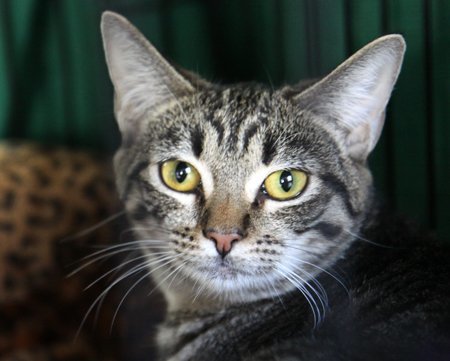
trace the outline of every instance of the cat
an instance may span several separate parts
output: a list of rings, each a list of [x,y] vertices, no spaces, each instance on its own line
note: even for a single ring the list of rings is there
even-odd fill
[[[101,27],[109,73],[115,90],[115,113],[123,142],[114,159],[117,188],[135,232],[134,244],[142,250],[142,262],[136,269],[148,271],[167,301],[167,316],[158,330],[156,341],[160,360],[450,360],[449,253],[447,249],[380,211],[366,160],[380,138],[386,107],[401,67],[406,45],[401,35],[388,35],[371,42],[321,80],[273,89],[257,84],[214,85],[194,74],[171,66],[132,24],[117,13],[104,12]]]

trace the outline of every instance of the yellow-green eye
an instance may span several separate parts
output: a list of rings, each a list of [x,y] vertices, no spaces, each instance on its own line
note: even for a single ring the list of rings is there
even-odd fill
[[[197,170],[190,164],[186,162],[178,160],[168,160],[161,164],[160,171],[161,177],[164,183],[170,188],[176,191],[183,192],[192,192],[199,186],[201,178]]]
[[[267,177],[264,182],[264,187],[267,195],[276,200],[280,200],[281,201],[291,199],[297,196],[302,192],[305,187],[307,183],[307,177],[306,173],[298,170],[290,169],[282,170],[274,172]]]

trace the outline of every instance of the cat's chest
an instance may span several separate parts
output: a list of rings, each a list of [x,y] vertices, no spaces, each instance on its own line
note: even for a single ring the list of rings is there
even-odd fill
[[[160,351],[161,359],[174,360],[187,360],[198,359],[199,355],[207,354],[209,359],[214,359],[214,355],[222,357],[230,352],[229,346],[235,344],[235,340],[238,336],[234,336],[232,331],[229,326],[236,322],[236,332],[242,324],[243,320],[239,320],[238,316],[234,316],[227,315],[225,311],[221,311],[214,314],[202,316],[169,315],[168,319],[160,326],[157,336],[157,342]]]
[[[241,360],[246,358],[251,350],[256,350],[292,332],[296,333],[308,326],[308,317],[302,301],[288,312],[280,300],[270,300],[270,301],[254,303],[252,308],[247,306],[240,308],[226,309],[207,315],[190,316],[176,315],[170,315],[164,323],[160,326],[157,337],[157,343],[160,351],[161,359],[173,361],[190,360]]]

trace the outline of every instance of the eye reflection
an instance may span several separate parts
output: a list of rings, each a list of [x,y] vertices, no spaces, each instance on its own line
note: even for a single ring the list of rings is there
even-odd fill
[[[189,163],[179,160],[169,160],[164,162],[160,166],[160,175],[162,180],[167,187],[173,190],[180,192],[192,192],[200,185],[201,179],[199,174],[195,167],[194,167]]]

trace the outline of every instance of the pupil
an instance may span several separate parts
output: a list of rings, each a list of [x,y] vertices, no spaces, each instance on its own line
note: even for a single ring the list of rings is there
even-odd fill
[[[292,188],[293,184],[293,178],[291,172],[287,171],[283,171],[280,176],[280,184],[282,189],[286,192],[287,192]]]
[[[175,176],[176,180],[180,183],[183,183],[187,176],[190,172],[190,167],[184,162],[179,162],[175,170]]]

